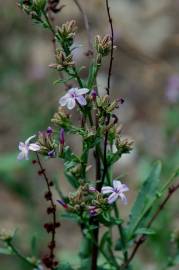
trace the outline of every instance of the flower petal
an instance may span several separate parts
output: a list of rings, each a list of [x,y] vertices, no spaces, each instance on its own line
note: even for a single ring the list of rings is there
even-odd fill
[[[130,190],[129,189],[127,185],[126,184],[122,184],[120,190],[121,192],[125,192]]]
[[[113,185],[114,189],[118,189],[117,190],[121,189],[121,185],[122,185],[120,181],[118,180],[113,180]]]
[[[39,151],[40,150],[40,146],[37,144],[33,143],[29,145],[29,150],[34,151]]]
[[[32,139],[36,137],[36,135],[34,135],[30,137],[25,141],[25,145],[29,144],[29,143]]]
[[[74,108],[76,103],[74,98],[68,98],[67,104],[67,108],[70,110]]]
[[[91,192],[96,192],[97,190],[95,187],[91,186],[89,188],[90,193]]]
[[[123,193],[120,193],[119,196],[124,204],[127,204],[128,203],[127,198]]]
[[[85,88],[82,88],[77,90],[77,95],[81,95],[85,94],[89,92],[89,89]]]
[[[21,152],[25,147],[26,147],[24,143],[22,142],[20,142],[19,145],[19,147],[18,147]]]
[[[101,191],[103,194],[112,193],[114,191],[112,187],[108,186],[104,186],[106,187],[102,187]]]
[[[18,160],[20,160],[24,159],[25,155],[24,156],[24,152],[20,152],[17,157]]]
[[[71,95],[77,95],[78,91],[78,88],[72,88],[68,90],[68,93]]]
[[[76,98],[76,99],[81,106],[85,106],[87,103],[84,97],[82,95],[77,97]]]
[[[114,192],[108,197],[108,203],[111,204],[117,200],[118,198],[118,194]]]
[[[59,101],[60,105],[62,106],[66,106],[67,103],[70,96],[68,95],[70,94],[66,94],[66,95],[60,98]]]

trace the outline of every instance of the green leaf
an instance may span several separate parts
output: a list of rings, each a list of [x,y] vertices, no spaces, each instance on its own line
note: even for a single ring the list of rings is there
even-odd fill
[[[153,229],[145,228],[140,228],[136,230],[135,233],[137,235],[154,235],[156,233]]]
[[[66,79],[59,79],[54,81],[53,84],[56,85],[62,83],[60,84],[64,84],[73,79],[72,75],[71,77],[70,77]]]
[[[87,88],[91,89],[92,88],[96,78],[96,75],[98,70],[98,66],[94,63],[92,63],[89,69],[89,73],[87,81]]]
[[[107,241],[108,245],[111,241],[109,231],[108,229],[103,235],[101,239],[100,246],[100,247],[103,251],[104,249]]]
[[[120,219],[115,218],[108,215],[104,213],[103,214],[99,216],[99,221],[107,227],[121,224],[122,222],[122,220]]]
[[[127,234],[129,238],[130,239],[135,231],[138,227],[148,211],[151,209],[152,205],[155,201],[156,197],[156,193],[159,186],[161,169],[161,163],[162,162],[158,161],[153,166],[149,175],[145,181],[144,182],[140,190],[138,195],[131,212],[129,221],[127,229]]]
[[[79,182],[77,178],[73,175],[70,173],[66,171],[65,170],[65,175],[67,179],[71,185],[72,187],[77,188],[79,187]]]
[[[36,256],[38,252],[37,249],[37,236],[35,235],[33,235],[31,241],[31,251],[33,256]]]
[[[69,220],[74,222],[77,223],[81,220],[80,219],[78,215],[73,213],[72,213],[65,212],[61,214],[60,217],[66,220]]]
[[[86,236],[88,235],[85,235],[85,239],[84,237],[81,243],[79,254],[80,258],[84,260],[85,259],[90,258],[91,254],[92,245],[93,243],[90,237],[89,238],[89,234],[87,238]]]
[[[73,269],[69,263],[67,262],[60,262],[60,265],[55,269],[58,270],[73,270]]]
[[[12,253],[11,249],[9,248],[0,248],[0,255],[11,255]]]

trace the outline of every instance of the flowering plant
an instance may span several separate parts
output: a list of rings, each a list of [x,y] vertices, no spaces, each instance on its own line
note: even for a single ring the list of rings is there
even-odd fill
[[[178,169],[173,175],[162,187],[160,182],[161,162],[156,162],[151,170],[150,174],[144,182],[132,208],[127,222],[122,218],[121,210],[127,203],[127,197],[130,192],[130,184],[125,184],[123,179],[113,175],[113,167],[123,154],[129,153],[132,149],[133,142],[122,137],[118,118],[115,112],[120,109],[124,101],[121,97],[113,101],[110,95],[114,45],[114,31],[108,1],[106,0],[106,8],[110,26],[111,34],[103,37],[96,35],[94,48],[89,44],[89,50],[86,54],[92,58],[86,79],[81,77],[82,68],[78,68],[73,58],[74,42],[77,26],[74,20],[68,21],[60,26],[55,26],[53,19],[56,13],[61,11],[63,7],[58,0],[19,0],[19,7],[29,15],[40,25],[51,32],[53,39],[54,51],[56,63],[48,65],[59,73],[60,79],[56,80],[56,84],[64,84],[68,91],[60,97],[58,110],[53,116],[49,127],[44,131],[30,137],[24,143],[20,142],[18,160],[29,159],[30,151],[34,152],[33,164],[39,167],[38,174],[44,178],[47,189],[44,197],[48,202],[47,214],[51,217],[51,221],[43,225],[50,237],[47,254],[41,260],[22,256],[13,245],[13,235],[2,234],[1,238],[4,242],[10,254],[15,254],[28,263],[32,269],[49,269],[53,270],[68,269],[89,269],[93,270],[100,269],[132,269],[132,262],[139,248],[149,235],[154,233],[151,227],[154,221],[174,192],[179,188],[179,184],[171,186],[171,182],[178,176]],[[80,226],[83,240],[80,254],[81,264],[76,268],[68,263],[63,265],[56,256],[56,238],[60,232],[56,232],[62,221],[57,219],[57,210],[61,219],[65,217],[74,221]],[[60,193],[60,198],[54,199],[53,190],[54,184],[49,178],[45,169],[42,164],[42,157],[49,159],[62,159],[64,166],[64,175],[74,190],[71,194]],[[100,68],[103,62],[103,58],[109,56],[110,61],[107,79],[106,95],[100,96],[96,81]],[[81,144],[81,153],[77,155],[67,143],[66,136],[80,136]],[[74,112],[80,117],[80,125],[72,119]],[[113,240],[112,234],[116,227],[118,232],[117,240]],[[91,165],[90,156],[93,152],[95,163]],[[91,178],[90,170],[95,172],[95,179]],[[162,196],[168,190],[167,194],[162,202]],[[81,9],[78,1],[74,0],[77,5]]]

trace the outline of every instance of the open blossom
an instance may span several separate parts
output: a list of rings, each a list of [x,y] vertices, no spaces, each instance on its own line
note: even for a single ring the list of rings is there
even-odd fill
[[[24,142],[26,143],[20,142],[19,145],[19,149],[20,153],[18,155],[17,159],[20,160],[24,159],[28,160],[29,158],[29,153],[30,149],[32,151],[38,151],[40,150],[40,146],[38,144],[34,143],[30,143],[31,140],[37,136],[35,135],[34,135],[30,137]]]
[[[108,198],[108,203],[111,204],[117,200],[119,197],[125,205],[126,203],[127,205],[127,199],[124,193],[125,192],[129,190],[130,189],[126,186],[128,185],[123,184],[119,181],[117,180],[113,180],[113,187],[108,186],[102,187],[101,193],[106,194],[111,193]]]
[[[66,107],[70,110],[74,108],[76,104],[77,103],[78,103],[82,106],[85,106],[87,103],[85,97],[83,95],[89,92],[89,89],[85,88],[80,88],[82,89],[76,88],[71,88],[68,92],[68,93],[64,95],[64,96],[60,98],[59,102],[61,106],[68,106]]]

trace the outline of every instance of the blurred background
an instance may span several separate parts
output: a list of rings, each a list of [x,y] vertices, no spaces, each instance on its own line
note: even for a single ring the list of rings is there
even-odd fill
[[[178,126],[179,112],[179,0],[172,0],[110,0],[111,11],[114,22],[116,48],[112,80],[112,94],[114,98],[123,97],[126,101],[117,113],[123,126],[123,134],[135,140],[135,146],[131,154],[122,158],[115,168],[114,175],[125,174],[125,178],[130,188],[129,203],[123,214],[124,217],[128,215],[139,186],[149,171],[153,160],[161,159],[163,163],[162,181],[166,180],[178,165],[179,157],[179,130]],[[43,223],[46,218],[44,196],[44,182],[37,176],[36,169],[31,163],[26,161],[18,162],[16,158],[18,151],[18,143],[35,133],[48,127],[53,113],[57,110],[59,97],[64,93],[63,86],[53,85],[53,81],[58,79],[58,74],[53,70],[49,69],[48,65],[54,61],[51,37],[48,32],[32,23],[31,19],[18,8],[16,1],[10,0],[0,0],[0,33],[1,37],[0,46],[0,161],[0,228],[13,229],[17,228],[16,237],[17,246],[23,250],[24,254],[32,254],[31,249],[37,236],[37,254],[41,256],[46,251],[42,248],[46,245],[48,239],[43,227]],[[164,270],[175,248],[172,238],[173,232],[179,231],[178,195],[175,195],[167,206],[167,211],[161,214],[159,219],[155,226],[159,234],[153,235],[148,243],[143,246],[134,262],[135,269],[141,269],[145,265],[145,270]],[[77,47],[74,56],[79,65],[88,66],[90,59],[84,55],[88,48],[86,33],[82,16],[72,0],[60,0],[65,6],[61,13],[55,18],[58,25],[70,19],[77,19],[78,33],[75,40]],[[109,33],[109,29],[104,0],[93,0],[89,1],[79,0],[88,15],[92,37],[97,34],[104,35]],[[58,236],[59,257],[64,260],[69,258],[76,263],[76,251],[79,246],[79,232],[76,225],[64,220]],[[56,180],[65,193],[71,190],[63,177],[62,162],[44,162],[50,176]],[[0,255],[0,270],[20,270],[24,269],[24,264],[16,258]],[[101,94],[105,94],[108,64],[107,58],[98,77],[98,86]],[[73,140],[74,148],[76,144]]]

